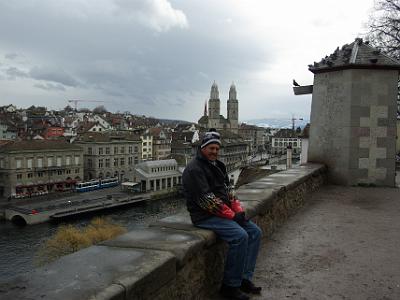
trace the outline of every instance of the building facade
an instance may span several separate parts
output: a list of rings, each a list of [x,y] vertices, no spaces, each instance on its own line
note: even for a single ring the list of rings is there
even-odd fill
[[[249,144],[249,150],[251,154],[252,154],[266,150],[267,137],[266,134],[266,129],[261,127],[246,124],[242,123],[239,128],[239,132],[238,133],[243,139],[245,141]]]
[[[134,167],[141,162],[141,146],[142,142],[139,136],[130,133],[110,132],[105,133],[87,133],[80,136],[74,143],[83,148],[84,154],[84,179],[86,180],[106,178],[118,178],[119,181],[132,181],[134,173]]]
[[[27,141],[13,141],[0,146],[0,197],[20,198],[43,194],[69,190],[74,188],[75,183],[82,180],[83,176],[83,149],[77,145],[74,145],[63,141],[51,140],[31,140]]]
[[[149,135],[150,134],[146,134],[141,136],[141,146],[142,160],[152,160],[153,158],[153,136]]]
[[[298,134],[291,129],[281,129],[272,137],[271,152],[271,154],[285,154],[288,146],[291,146],[293,150],[292,154],[300,154],[301,152],[302,144],[301,139]]]
[[[135,171],[134,182],[137,182],[141,184],[141,190],[146,192],[163,190],[170,189],[181,183],[181,174],[178,170],[178,166],[177,162],[173,158],[168,160],[161,160],[147,161],[143,162],[136,166]]]

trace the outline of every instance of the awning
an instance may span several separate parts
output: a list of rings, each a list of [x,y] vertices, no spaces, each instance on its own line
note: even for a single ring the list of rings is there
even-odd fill
[[[138,185],[139,185],[139,183],[133,182],[124,182],[120,185],[128,187],[132,187]]]

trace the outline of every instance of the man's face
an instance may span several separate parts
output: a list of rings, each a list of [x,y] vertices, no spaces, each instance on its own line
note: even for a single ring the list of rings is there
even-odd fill
[[[209,160],[211,161],[215,161],[217,159],[220,147],[218,144],[210,144],[201,149],[202,154]]]

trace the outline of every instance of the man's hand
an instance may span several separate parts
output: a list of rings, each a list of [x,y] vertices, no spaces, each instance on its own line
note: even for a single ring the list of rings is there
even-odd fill
[[[245,212],[243,211],[244,212],[240,212],[236,213],[233,219],[236,222],[240,225],[242,225],[246,224],[248,220],[247,220],[245,216]]]

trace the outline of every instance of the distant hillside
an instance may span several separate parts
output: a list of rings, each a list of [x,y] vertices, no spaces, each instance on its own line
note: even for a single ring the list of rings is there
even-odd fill
[[[191,122],[180,120],[163,119],[158,119],[160,123],[167,124],[167,125],[180,124],[190,124],[193,122]]]
[[[245,120],[244,122],[250,125],[255,125],[260,127],[273,128],[292,128],[292,122],[290,118],[288,119],[282,119],[266,118],[264,119],[259,119]],[[302,128],[304,128],[309,122],[310,121],[305,119],[303,120],[295,120],[295,126],[296,128],[300,126]]]

